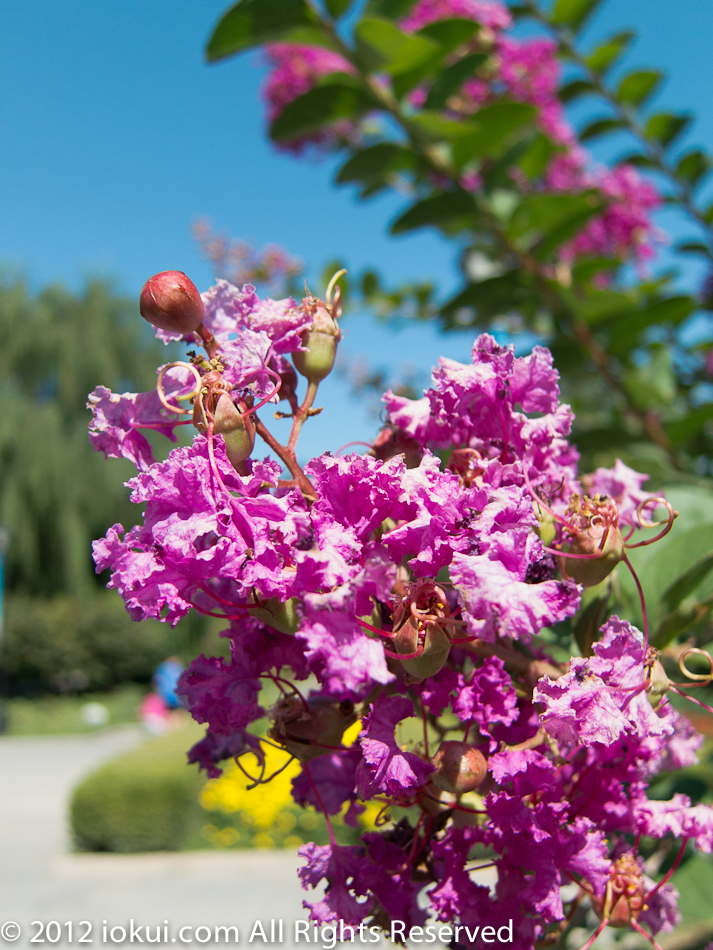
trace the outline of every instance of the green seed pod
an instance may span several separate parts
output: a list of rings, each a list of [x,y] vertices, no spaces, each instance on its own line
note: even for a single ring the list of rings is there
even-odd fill
[[[409,675],[410,683],[420,683],[425,679],[435,675],[444,665],[448,657],[451,645],[449,638],[440,625],[434,622],[426,623],[422,654],[418,657],[400,660],[402,666]],[[419,643],[419,633],[414,621],[407,621],[396,633],[392,641],[398,654],[411,654],[417,651]]]
[[[296,370],[311,383],[318,383],[331,373],[336,357],[338,344],[341,338],[341,331],[333,314],[333,309],[316,297],[308,296],[302,302],[303,309],[314,317],[311,327],[302,334],[302,343],[306,346],[305,350],[291,354]]]
[[[595,555],[586,559],[561,557],[559,559],[561,572],[566,578],[570,578],[585,587],[595,586],[603,581],[623,559],[625,553],[623,539],[619,527],[594,525],[576,535],[569,543],[567,553]],[[606,540],[602,546],[602,539],[607,530]]]

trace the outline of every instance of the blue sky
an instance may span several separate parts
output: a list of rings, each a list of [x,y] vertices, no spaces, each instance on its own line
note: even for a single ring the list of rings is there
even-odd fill
[[[316,275],[325,261],[340,255],[354,272],[375,262],[392,281],[430,276],[447,292],[458,286],[452,249],[431,232],[396,240],[386,237],[386,224],[402,203],[395,195],[359,206],[350,190],[332,187],[334,163],[299,160],[275,152],[267,141],[258,90],[264,74],[259,55],[253,52],[211,67],[205,64],[202,49],[213,25],[229,4],[224,0],[125,0],[120,4],[81,0],[3,0],[0,10],[0,168],[3,196],[0,224],[0,262],[7,271],[24,273],[35,289],[57,279],[78,290],[87,276],[111,276],[120,290],[136,296],[147,276],[164,269],[184,269],[203,290],[212,276],[190,237],[190,224],[197,216],[209,216],[217,226],[259,245],[277,242],[305,261],[307,275]],[[713,149],[712,59],[713,5],[699,0],[607,0],[588,30],[592,40],[628,26],[640,35],[625,65],[662,67],[670,77],[655,104],[663,108],[694,110],[698,118],[686,141]],[[460,360],[468,357],[468,334],[443,339],[431,328],[396,331],[378,327],[365,315],[348,319],[345,347],[370,358],[375,365],[431,364],[440,351]],[[331,381],[323,396],[329,403],[321,434],[307,437],[308,451],[339,447],[333,440],[345,432],[343,382]],[[375,423],[356,410],[352,438],[367,438]],[[661,222],[681,235],[680,223],[664,215]],[[699,273],[689,268],[686,279],[696,281]],[[615,142],[601,156],[619,147]]]

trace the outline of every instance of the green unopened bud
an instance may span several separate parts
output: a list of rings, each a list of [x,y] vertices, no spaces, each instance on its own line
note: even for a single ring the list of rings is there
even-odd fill
[[[593,555],[587,558],[559,558],[562,573],[585,587],[595,586],[603,581],[623,559],[625,554],[623,538],[618,527],[610,526],[593,525],[573,537],[567,549],[567,553]]]
[[[250,456],[254,448],[255,436],[255,429],[250,415],[243,412],[247,408],[242,404],[243,413],[233,402],[228,393],[222,391],[218,396],[212,411],[213,419],[213,433],[223,435],[227,457],[235,469],[239,471],[243,464]],[[206,423],[208,417],[201,401],[198,397],[194,402],[193,417],[193,424],[201,432],[205,434],[208,430]]]
[[[311,295],[303,299],[302,306],[313,319],[312,325],[302,335],[302,342],[306,350],[293,353],[292,357],[296,370],[311,383],[318,383],[331,373],[335,361],[338,344],[341,338],[341,331],[337,323],[338,305],[331,306]]]
[[[452,794],[463,794],[476,790],[483,782],[487,773],[487,761],[480,751],[464,742],[452,740],[446,740],[441,743],[433,759],[433,765],[437,768],[430,778],[438,787]]]
[[[444,665],[448,657],[451,645],[450,640],[440,624],[433,622],[428,622],[425,626],[425,632],[423,636],[422,651],[419,656],[400,660],[403,667],[409,675],[410,682],[419,683],[439,672]],[[417,652],[420,638],[417,626],[414,621],[407,621],[395,634],[392,642],[399,654],[409,654]]]
[[[259,607],[251,608],[250,614],[260,620],[268,626],[278,631],[291,635],[295,633],[301,624],[301,620],[297,613],[297,598],[293,597],[284,602],[276,598],[271,598],[262,602]]]

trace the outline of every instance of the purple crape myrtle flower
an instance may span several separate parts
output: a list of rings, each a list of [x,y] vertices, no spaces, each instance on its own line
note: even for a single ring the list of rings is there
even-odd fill
[[[213,778],[225,759],[256,756],[261,782],[271,780],[270,747],[277,744],[302,765],[291,786],[295,803],[324,813],[330,843],[304,846],[301,879],[307,889],[326,883],[324,897],[306,903],[315,922],[423,925],[430,916],[462,928],[455,938],[462,946],[478,946],[475,927],[513,928],[513,944],[528,949],[560,932],[580,902],[587,900],[602,922],[663,931],[676,920],[676,895],[667,875],[656,883],[645,880],[633,842],[642,836],[669,848],[671,838],[705,852],[713,849],[713,808],[676,794],[669,802],[649,799],[649,784],[659,772],[693,765],[701,738],[667,700],[671,684],[643,634],[616,616],[606,621],[589,655],[566,662],[547,645],[563,635],[553,626],[577,614],[583,589],[565,558],[597,527],[620,539],[619,523],[643,528],[652,503],[643,492],[644,477],[622,464],[581,476],[569,433],[573,413],[559,401],[558,375],[545,348],[521,357],[483,333],[474,344],[469,365],[442,359],[422,400],[385,395],[389,424],[366,454],[323,454],[301,465],[295,448],[302,428],[314,415],[318,385],[332,368],[339,339],[339,293],[333,280],[322,301],[310,294],[301,302],[260,300],[253,289],[220,282],[200,297],[191,295],[191,323],[173,323],[170,302],[155,307],[164,326],[190,329],[183,342],[204,350],[161,369],[154,393],[117,395],[100,387],[93,395],[92,443],[108,456],[132,458],[138,472],[127,484],[144,518],[128,531],[116,524],[93,546],[98,570],[108,570],[133,619],[155,618],[174,625],[192,610],[224,620],[229,656],[195,658],[179,682],[181,700],[207,731],[188,756]],[[143,432],[147,427],[174,440],[177,424],[193,424],[195,437],[156,462]],[[293,426],[284,446],[269,430],[267,402],[287,404]],[[372,811],[381,816],[359,845],[339,843],[340,821],[356,828]],[[415,5],[424,22],[440,17],[441,4]],[[472,0],[473,6],[495,17],[503,7]],[[273,455],[261,460],[254,448],[258,436]],[[344,736],[361,719],[358,738]],[[583,558],[603,558],[596,545]],[[298,375],[308,388],[300,403]]]

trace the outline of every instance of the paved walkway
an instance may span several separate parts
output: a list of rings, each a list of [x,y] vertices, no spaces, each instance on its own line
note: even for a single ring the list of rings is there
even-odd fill
[[[104,921],[108,938],[112,927],[127,927],[126,945],[130,944],[130,920],[144,928],[148,925],[153,939],[159,926],[161,943],[172,941],[185,925],[184,938],[194,937],[193,946],[214,944],[205,930],[195,932],[199,926],[238,925],[240,945],[247,944],[255,922],[263,921],[268,939],[271,918],[285,920],[284,947],[293,947],[293,921],[307,917],[301,903],[304,896],[294,872],[301,861],[291,852],[207,852],[129,856],[70,854],[66,819],[68,798],[79,779],[100,764],[139,743],[143,735],[138,727],[121,727],[98,734],[60,737],[0,737],[0,947],[30,948],[32,935],[44,936],[44,945],[74,946],[88,929],[77,924],[84,919],[93,925],[87,941],[96,946],[121,942],[121,930],[114,930],[114,939],[103,939]],[[21,938],[11,943],[3,939],[2,923],[17,922],[22,930]],[[56,925],[41,935],[32,920],[60,922],[62,939],[56,943]],[[68,941],[66,921],[74,921],[71,945]],[[264,945],[258,937],[252,946]]]

